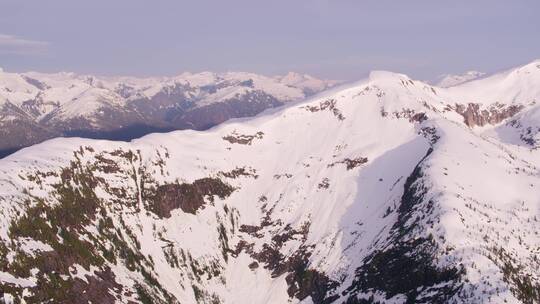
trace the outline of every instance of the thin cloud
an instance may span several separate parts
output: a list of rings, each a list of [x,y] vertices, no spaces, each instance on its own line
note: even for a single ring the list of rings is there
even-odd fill
[[[9,54],[24,54],[41,53],[46,51],[49,44],[48,42],[42,41],[25,39],[20,37],[0,33],[0,53]]]

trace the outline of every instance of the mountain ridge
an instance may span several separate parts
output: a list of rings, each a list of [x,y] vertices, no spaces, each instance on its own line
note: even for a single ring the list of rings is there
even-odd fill
[[[337,84],[335,81],[320,80],[306,75],[299,75],[295,84],[282,83],[279,77],[268,77],[250,73],[239,72],[217,73],[206,72],[194,74],[186,73],[172,77],[143,78],[127,77],[100,77],[63,72],[52,74],[31,72],[18,74],[3,72],[0,78],[0,122],[5,130],[0,150],[11,150],[37,143],[45,139],[58,136],[86,136],[100,138],[122,139],[112,135],[121,133],[130,134],[132,131],[140,136],[151,131],[193,128],[194,129],[205,129],[231,118],[253,116],[268,108],[276,107],[288,102],[301,99]],[[40,129],[49,130],[45,134]],[[16,109],[16,114],[9,109]]]
[[[500,97],[478,103],[451,89],[438,88],[396,73],[375,72],[367,79],[266,113],[251,119],[234,120],[203,131],[188,130],[148,135],[129,143],[75,138],[56,139],[22,150],[0,161],[0,206],[0,258],[0,288],[12,298],[36,301],[124,303],[134,302],[177,303],[535,303],[540,301],[538,267],[540,220],[537,215],[540,158],[534,133],[530,139],[521,137],[530,126],[539,124],[533,88],[515,96],[499,89]]]

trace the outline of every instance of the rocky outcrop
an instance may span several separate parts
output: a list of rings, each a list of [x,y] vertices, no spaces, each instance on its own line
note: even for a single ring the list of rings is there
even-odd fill
[[[463,116],[465,124],[470,127],[479,126],[481,127],[488,124],[494,125],[499,123],[508,118],[513,116],[520,111],[524,107],[521,105],[506,105],[497,103],[486,108],[482,108],[481,104],[473,103],[468,103],[467,105],[459,104],[455,104],[455,111]]]
[[[344,115],[342,113],[338,107],[336,106],[336,102],[337,103],[335,99],[328,99],[321,102],[320,102],[318,106],[306,106],[305,109],[311,112],[328,111],[332,113],[337,119],[341,121],[345,119]]]
[[[338,164],[345,164],[347,170],[351,170],[357,167],[368,162],[368,159],[365,157],[357,157],[352,159],[350,158],[346,158],[340,161],[335,162],[328,165],[328,167],[332,167]]]
[[[150,210],[160,217],[171,217],[171,211],[180,208],[183,212],[195,214],[198,209],[203,207],[207,201],[212,202],[215,195],[222,199],[228,197],[234,190],[232,187],[224,183],[220,179],[214,178],[204,178],[196,180],[190,184],[168,184],[158,186],[155,195],[150,204]]]
[[[264,133],[259,131],[253,135],[237,134],[239,133],[234,132],[231,134],[223,137],[222,139],[232,144],[248,145],[252,144],[254,140],[258,139],[262,139],[264,135]]]

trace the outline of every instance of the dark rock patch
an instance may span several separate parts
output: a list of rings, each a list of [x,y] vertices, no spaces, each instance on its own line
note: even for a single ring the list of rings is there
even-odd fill
[[[309,268],[309,258],[310,254],[303,247],[284,263],[288,273],[286,277],[286,281],[289,286],[287,290],[289,297],[295,297],[300,300],[303,300],[309,296],[311,296],[313,303],[322,304],[332,303],[339,298],[339,295],[329,295],[330,292],[339,286],[338,282],[332,281],[324,274],[316,270]]]
[[[227,178],[235,179],[239,177],[247,177],[258,178],[258,175],[256,174],[256,170],[252,168],[240,167],[242,168],[236,168],[230,171],[226,172],[220,172],[219,174]]]
[[[346,158],[340,161],[335,162],[328,165],[328,167],[332,167],[336,165],[337,164],[345,164],[347,170],[351,170],[363,164],[368,162],[368,159],[365,157],[357,157],[353,159],[347,158]]]
[[[318,185],[318,188],[321,189],[328,189],[330,185],[330,180],[328,178],[324,178]]]
[[[158,186],[155,194],[150,203],[150,210],[160,217],[167,218],[171,216],[171,211],[179,208],[183,211],[187,213],[195,214],[197,210],[205,205],[205,197],[212,201],[215,194],[221,199],[228,197],[235,189],[216,178],[204,178],[196,180],[190,184],[169,184]]]
[[[345,118],[341,111],[336,107],[337,100],[333,99],[329,99],[324,101],[320,102],[318,106],[305,106],[304,108],[309,111],[312,112],[316,112],[323,111],[327,110],[331,112],[338,120],[343,121]]]
[[[264,133],[260,131],[252,135],[247,135],[239,134],[235,132],[222,138],[224,140],[229,142],[233,144],[250,145],[251,145],[254,139],[262,139],[264,134]]]
[[[428,117],[425,113],[421,112],[420,113],[416,113],[409,118],[409,121],[412,122],[416,122],[420,123],[428,119]]]
[[[277,277],[286,274],[286,280],[288,287],[287,292],[290,297],[302,300],[310,296],[315,304],[330,303],[336,300],[340,296],[330,294],[339,284],[329,278],[323,273],[311,268],[309,260],[313,246],[304,245],[307,240],[310,223],[306,221],[299,229],[295,229],[288,225],[279,233],[273,235],[270,244],[264,244],[261,251],[255,253],[253,244],[248,243],[245,241],[240,241],[235,250],[236,255],[243,251],[249,254],[256,261],[252,263],[263,264],[265,268],[272,272],[272,277]],[[273,224],[267,215],[260,226],[249,226],[243,225],[239,231],[258,237],[263,237],[262,229]],[[290,256],[285,256],[280,252],[285,243],[292,240],[301,241],[302,245]]]
[[[498,103],[486,109],[481,109],[480,106],[482,105],[475,103],[468,103],[467,105],[457,104],[455,106],[455,111],[459,114],[463,116],[465,124],[470,127],[479,126],[483,126],[487,124],[496,124],[514,115],[520,111],[524,107],[521,105],[511,105],[509,106]]]

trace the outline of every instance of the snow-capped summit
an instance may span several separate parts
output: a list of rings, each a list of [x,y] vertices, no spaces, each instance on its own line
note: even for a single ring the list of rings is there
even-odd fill
[[[397,73],[389,71],[379,70],[375,70],[370,72],[368,77],[370,81],[391,81],[393,82],[397,80],[398,81],[402,81],[409,82],[413,80],[410,77],[406,75],[401,73]]]
[[[446,88],[456,86],[473,80],[478,79],[486,75],[486,73],[475,71],[468,71],[464,73],[459,75],[452,75],[448,74],[440,76],[439,80],[436,84],[436,86]]]
[[[330,81],[318,79],[306,74],[302,74],[294,72],[290,72],[283,76],[277,76],[276,78],[279,82],[292,87],[297,87],[302,88],[305,92],[309,93],[313,93],[321,91],[340,83],[339,81]]]

